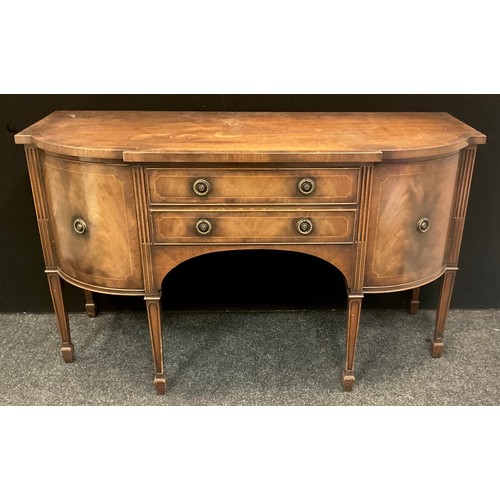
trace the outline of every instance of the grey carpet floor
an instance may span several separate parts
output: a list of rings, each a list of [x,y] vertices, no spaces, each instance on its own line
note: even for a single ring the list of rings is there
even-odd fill
[[[356,362],[356,382],[352,393],[343,393],[340,380],[344,357],[345,335],[345,311],[324,311],[163,313],[166,371],[168,378],[166,396],[157,396],[152,383],[153,377],[151,354],[146,315],[137,313],[102,314],[92,320],[83,314],[69,315],[76,355],[74,363],[65,365],[60,355],[54,317],[50,314],[0,314],[0,405],[498,405],[500,401],[500,312],[496,310],[477,311],[451,310],[448,318],[444,356],[434,360],[429,353],[429,340],[433,330],[435,311],[423,310],[414,317],[401,310],[365,310],[362,315]]]

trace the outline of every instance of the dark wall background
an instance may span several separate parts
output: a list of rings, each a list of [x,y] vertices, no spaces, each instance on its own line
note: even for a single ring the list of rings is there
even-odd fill
[[[463,308],[487,308],[500,307],[500,97],[484,95],[5,95],[0,97],[0,263],[0,312],[43,312],[52,310],[44,272],[44,268],[23,148],[14,144],[12,135],[57,109],[130,110],[268,111],[446,111],[487,135],[488,144],[479,147],[459,265],[452,307]],[[165,281],[163,289],[164,307],[175,310],[305,308],[319,308],[344,307],[345,291],[342,279],[337,271],[315,257],[283,252],[247,251],[204,256],[185,263],[174,270]],[[143,310],[142,298],[115,297],[99,295],[101,310]],[[366,296],[365,307],[403,307],[407,293]],[[83,292],[69,285],[65,288],[69,311],[83,311]],[[435,308],[440,287],[438,282],[424,287],[421,298],[423,307]]]

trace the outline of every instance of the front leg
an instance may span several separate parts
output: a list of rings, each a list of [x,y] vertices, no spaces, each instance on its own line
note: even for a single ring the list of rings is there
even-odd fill
[[[74,358],[74,347],[71,341],[70,331],[68,317],[65,307],[63,297],[63,282],[56,271],[46,271],[50,291],[58,325],[61,339],[61,353],[65,362],[68,363],[72,362]]]
[[[362,296],[348,296],[347,315],[347,326],[346,349],[346,362],[345,369],[343,373],[343,387],[345,391],[351,391],[355,380],[354,371],[354,365],[356,344],[358,335],[360,317],[362,301]]]
[[[157,394],[164,394],[166,387],[166,381],[164,373],[163,362],[162,332],[161,317],[161,304],[160,297],[151,297],[145,296],[148,319],[155,371],[154,383],[156,388]]]
[[[431,355],[435,358],[441,357],[444,348],[443,339],[444,331],[452,294],[456,273],[456,269],[447,269],[444,275],[440,294],[439,303],[437,311],[434,335],[431,345]]]

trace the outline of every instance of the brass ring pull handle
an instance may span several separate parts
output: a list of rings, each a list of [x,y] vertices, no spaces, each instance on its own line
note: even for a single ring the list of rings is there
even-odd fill
[[[428,218],[424,217],[422,218],[420,218],[417,223],[417,231],[424,233],[428,230],[430,226],[430,222]]]
[[[316,186],[314,180],[313,180],[309,178],[302,178],[298,183],[298,189],[302,194],[307,195],[311,194],[315,189]]]
[[[202,235],[206,235],[210,233],[212,229],[212,224],[209,220],[205,219],[201,219],[197,221],[195,226],[198,233]]]
[[[87,225],[84,220],[80,218],[76,218],[73,222],[73,227],[76,233],[80,235],[84,234],[85,233],[87,229]]]
[[[308,219],[302,219],[297,222],[297,229],[300,234],[305,235],[306,235],[312,232],[313,226],[312,221]]]
[[[210,182],[204,179],[197,179],[193,184],[193,190],[196,195],[201,196],[205,196],[210,192],[211,188]]]

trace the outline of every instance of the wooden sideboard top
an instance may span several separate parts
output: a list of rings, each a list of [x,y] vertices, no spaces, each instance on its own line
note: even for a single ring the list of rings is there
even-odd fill
[[[72,156],[111,159],[129,162],[261,162],[265,161],[308,162],[377,162],[423,158],[454,153],[466,146],[486,143],[486,136],[446,113],[386,113],[260,112],[184,112],[144,111],[57,111],[15,135],[17,144],[32,144],[51,153]]]

